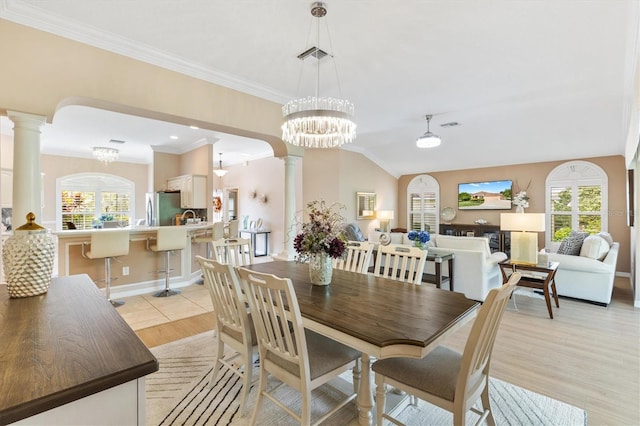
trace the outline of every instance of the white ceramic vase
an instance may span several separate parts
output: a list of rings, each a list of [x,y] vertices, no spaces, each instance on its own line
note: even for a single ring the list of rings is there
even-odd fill
[[[322,285],[324,286],[330,284],[332,277],[333,266],[331,257],[325,253],[319,253],[309,255],[309,271],[311,283],[315,285]]]
[[[516,206],[516,213],[523,213],[525,212],[524,207],[520,206]]]

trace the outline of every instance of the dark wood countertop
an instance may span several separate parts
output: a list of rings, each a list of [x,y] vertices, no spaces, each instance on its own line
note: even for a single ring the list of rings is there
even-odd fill
[[[10,299],[5,284],[0,286],[0,424],[11,423],[152,373],[158,370],[158,361],[111,305],[87,275],[53,278],[48,294],[18,299]]]

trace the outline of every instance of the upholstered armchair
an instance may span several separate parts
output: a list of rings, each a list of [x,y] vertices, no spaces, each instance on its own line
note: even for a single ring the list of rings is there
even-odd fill
[[[359,242],[366,241],[359,227],[354,223],[348,223],[343,229],[343,234],[348,241],[361,241]]]

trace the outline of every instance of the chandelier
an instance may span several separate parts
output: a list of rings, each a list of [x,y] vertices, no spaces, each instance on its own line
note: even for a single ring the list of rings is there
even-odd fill
[[[223,177],[229,171],[222,168],[222,163],[221,156],[222,158],[222,153],[219,153],[220,158],[219,161],[219,167],[218,169],[214,169],[213,172],[219,177]]]
[[[97,159],[106,164],[115,161],[119,158],[119,150],[113,148],[105,147],[93,147],[93,156]]]
[[[315,96],[310,96],[290,101],[282,107],[283,114],[285,121],[282,127],[282,139],[286,142],[296,146],[312,148],[334,148],[353,141],[356,136],[356,125],[353,120],[354,110],[354,105],[347,100],[319,96],[320,82],[320,60],[326,56],[331,56],[319,48],[320,28],[320,19],[327,14],[327,5],[321,2],[314,2],[311,6],[311,15],[316,18],[316,46],[300,54],[298,58],[303,60],[309,56],[313,56],[317,59],[316,70]],[[338,87],[341,95],[340,85],[338,80]]]
[[[426,115],[427,125],[427,132],[425,133],[416,140],[416,146],[419,148],[431,148],[439,146],[441,143],[441,138],[429,131],[429,126],[432,115]]]

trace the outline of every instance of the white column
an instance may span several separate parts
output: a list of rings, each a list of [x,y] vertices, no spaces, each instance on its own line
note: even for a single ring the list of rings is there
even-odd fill
[[[300,157],[290,156],[283,157],[285,168],[285,209],[284,238],[284,251],[274,257],[281,260],[293,260],[295,255],[294,242],[296,231],[295,215],[296,211],[295,200],[295,162]]]
[[[46,121],[46,117],[21,112],[7,111],[9,117],[14,124],[13,186],[12,205],[12,225],[14,229],[26,223],[26,215],[30,212],[35,213],[37,222],[42,222],[42,207],[40,157],[40,141],[41,129]]]

